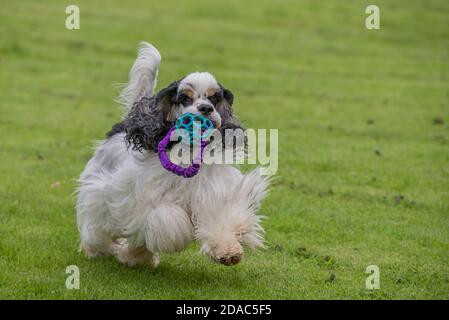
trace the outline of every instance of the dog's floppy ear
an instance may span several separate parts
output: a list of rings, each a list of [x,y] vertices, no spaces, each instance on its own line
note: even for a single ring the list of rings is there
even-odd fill
[[[124,124],[126,135],[125,139],[129,148],[130,146],[134,151],[150,150],[156,152],[159,141],[163,138],[170,128],[170,124],[163,119],[163,115],[158,105],[156,105],[154,97],[150,98],[145,97],[133,105],[124,121]]]
[[[165,88],[161,89],[155,96],[155,100],[157,107],[161,109],[163,116],[164,121],[173,121],[174,119],[173,108],[173,104],[176,104],[176,97],[179,84],[181,80],[178,80],[173,82]]]
[[[230,106],[232,106],[233,105],[234,97],[233,93],[229,90],[223,87],[222,86],[223,92],[223,98],[227,101]]]
[[[168,131],[173,125],[175,120],[175,110],[174,105],[178,87],[180,81],[175,81],[158,92],[154,97],[148,98],[144,97],[133,105],[124,121],[127,142],[129,147],[136,151],[149,150],[156,152],[158,144]]]
[[[220,84],[219,84],[222,90],[222,97],[216,106],[217,111],[219,112],[222,119],[220,130],[223,138],[224,136],[225,138],[227,129],[234,130],[238,130],[234,133],[240,134],[244,134],[245,129],[238,120],[233,110],[234,95],[230,90],[225,88]],[[232,140],[232,144],[227,146],[225,139],[223,139],[222,146],[224,149],[231,148],[235,148],[236,141]],[[245,149],[247,145],[247,139],[245,135],[243,138],[244,144]],[[240,132],[238,129],[241,129]]]
[[[232,92],[228,89],[219,84],[222,90],[222,97],[218,103],[217,102],[216,108],[222,118],[222,127],[227,128],[241,128],[243,129],[237,120],[234,114],[232,105],[234,101],[234,96]]]

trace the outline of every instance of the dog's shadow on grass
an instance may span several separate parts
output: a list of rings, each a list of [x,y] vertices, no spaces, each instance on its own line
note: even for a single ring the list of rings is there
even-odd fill
[[[164,290],[168,295],[176,292],[180,294],[184,293],[189,294],[196,293],[200,294],[210,292],[223,293],[237,290],[241,290],[248,285],[248,279],[245,278],[244,266],[240,265],[232,267],[228,267],[216,264],[202,256],[198,256],[195,261],[182,259],[177,261],[176,257],[165,259],[161,259],[160,265],[156,268],[151,268],[146,266],[130,267],[125,266],[116,261],[114,257],[108,257],[89,259],[86,266],[96,273],[106,274],[111,279],[113,279],[115,288],[131,288],[136,291],[146,292],[156,290]]]

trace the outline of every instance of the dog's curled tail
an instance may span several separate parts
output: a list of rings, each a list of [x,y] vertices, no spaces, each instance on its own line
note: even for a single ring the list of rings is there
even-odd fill
[[[158,50],[154,46],[147,42],[141,42],[139,46],[137,57],[129,73],[129,81],[122,91],[118,99],[118,101],[122,106],[126,114],[133,104],[138,101],[143,97],[149,97],[153,92],[156,86],[158,69],[161,61],[161,56]]]

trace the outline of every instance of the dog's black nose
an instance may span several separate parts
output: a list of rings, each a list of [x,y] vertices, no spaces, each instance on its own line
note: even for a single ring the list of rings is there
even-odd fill
[[[212,113],[214,109],[213,107],[207,104],[203,104],[198,107],[198,109],[202,114],[206,116]]]

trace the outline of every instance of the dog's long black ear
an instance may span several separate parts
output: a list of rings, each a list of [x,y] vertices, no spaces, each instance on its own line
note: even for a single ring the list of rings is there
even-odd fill
[[[226,101],[227,101],[230,106],[232,106],[233,105],[234,97],[233,93],[229,90],[223,87],[222,86],[223,90],[223,96]]]
[[[157,153],[157,148],[159,141],[163,138],[170,127],[164,119],[161,109],[156,105],[154,96],[151,98],[143,98],[132,106],[124,121],[126,135],[125,139],[129,147],[136,151],[149,150]]]
[[[178,80],[173,82],[165,88],[160,90],[155,97],[156,104],[162,112],[164,121],[171,121],[175,120],[175,116],[173,106],[176,102],[177,91],[179,86],[180,80]]]
[[[157,152],[158,143],[162,140],[174,123],[175,109],[174,107],[179,81],[175,81],[165,88],[159,91],[154,97],[148,98],[143,98],[134,104],[124,121],[126,135],[126,139],[128,146],[137,151],[148,150]]]
[[[220,114],[222,121],[220,129],[223,138],[222,143],[222,149],[235,148],[237,142],[233,139],[230,143],[225,141],[226,133],[226,129],[237,130],[233,134],[243,134],[244,147],[246,150],[247,143],[247,139],[245,135],[244,136],[245,129],[238,120],[233,110],[234,96],[232,92],[228,89],[224,88],[221,84],[219,84],[222,90],[222,97],[216,105],[217,110]]]
[[[222,119],[222,128],[224,129],[228,128],[232,129],[243,128],[238,121],[235,115],[233,110],[234,96],[232,92],[228,89],[219,84],[222,90],[222,97],[216,106],[217,111],[219,112]]]

